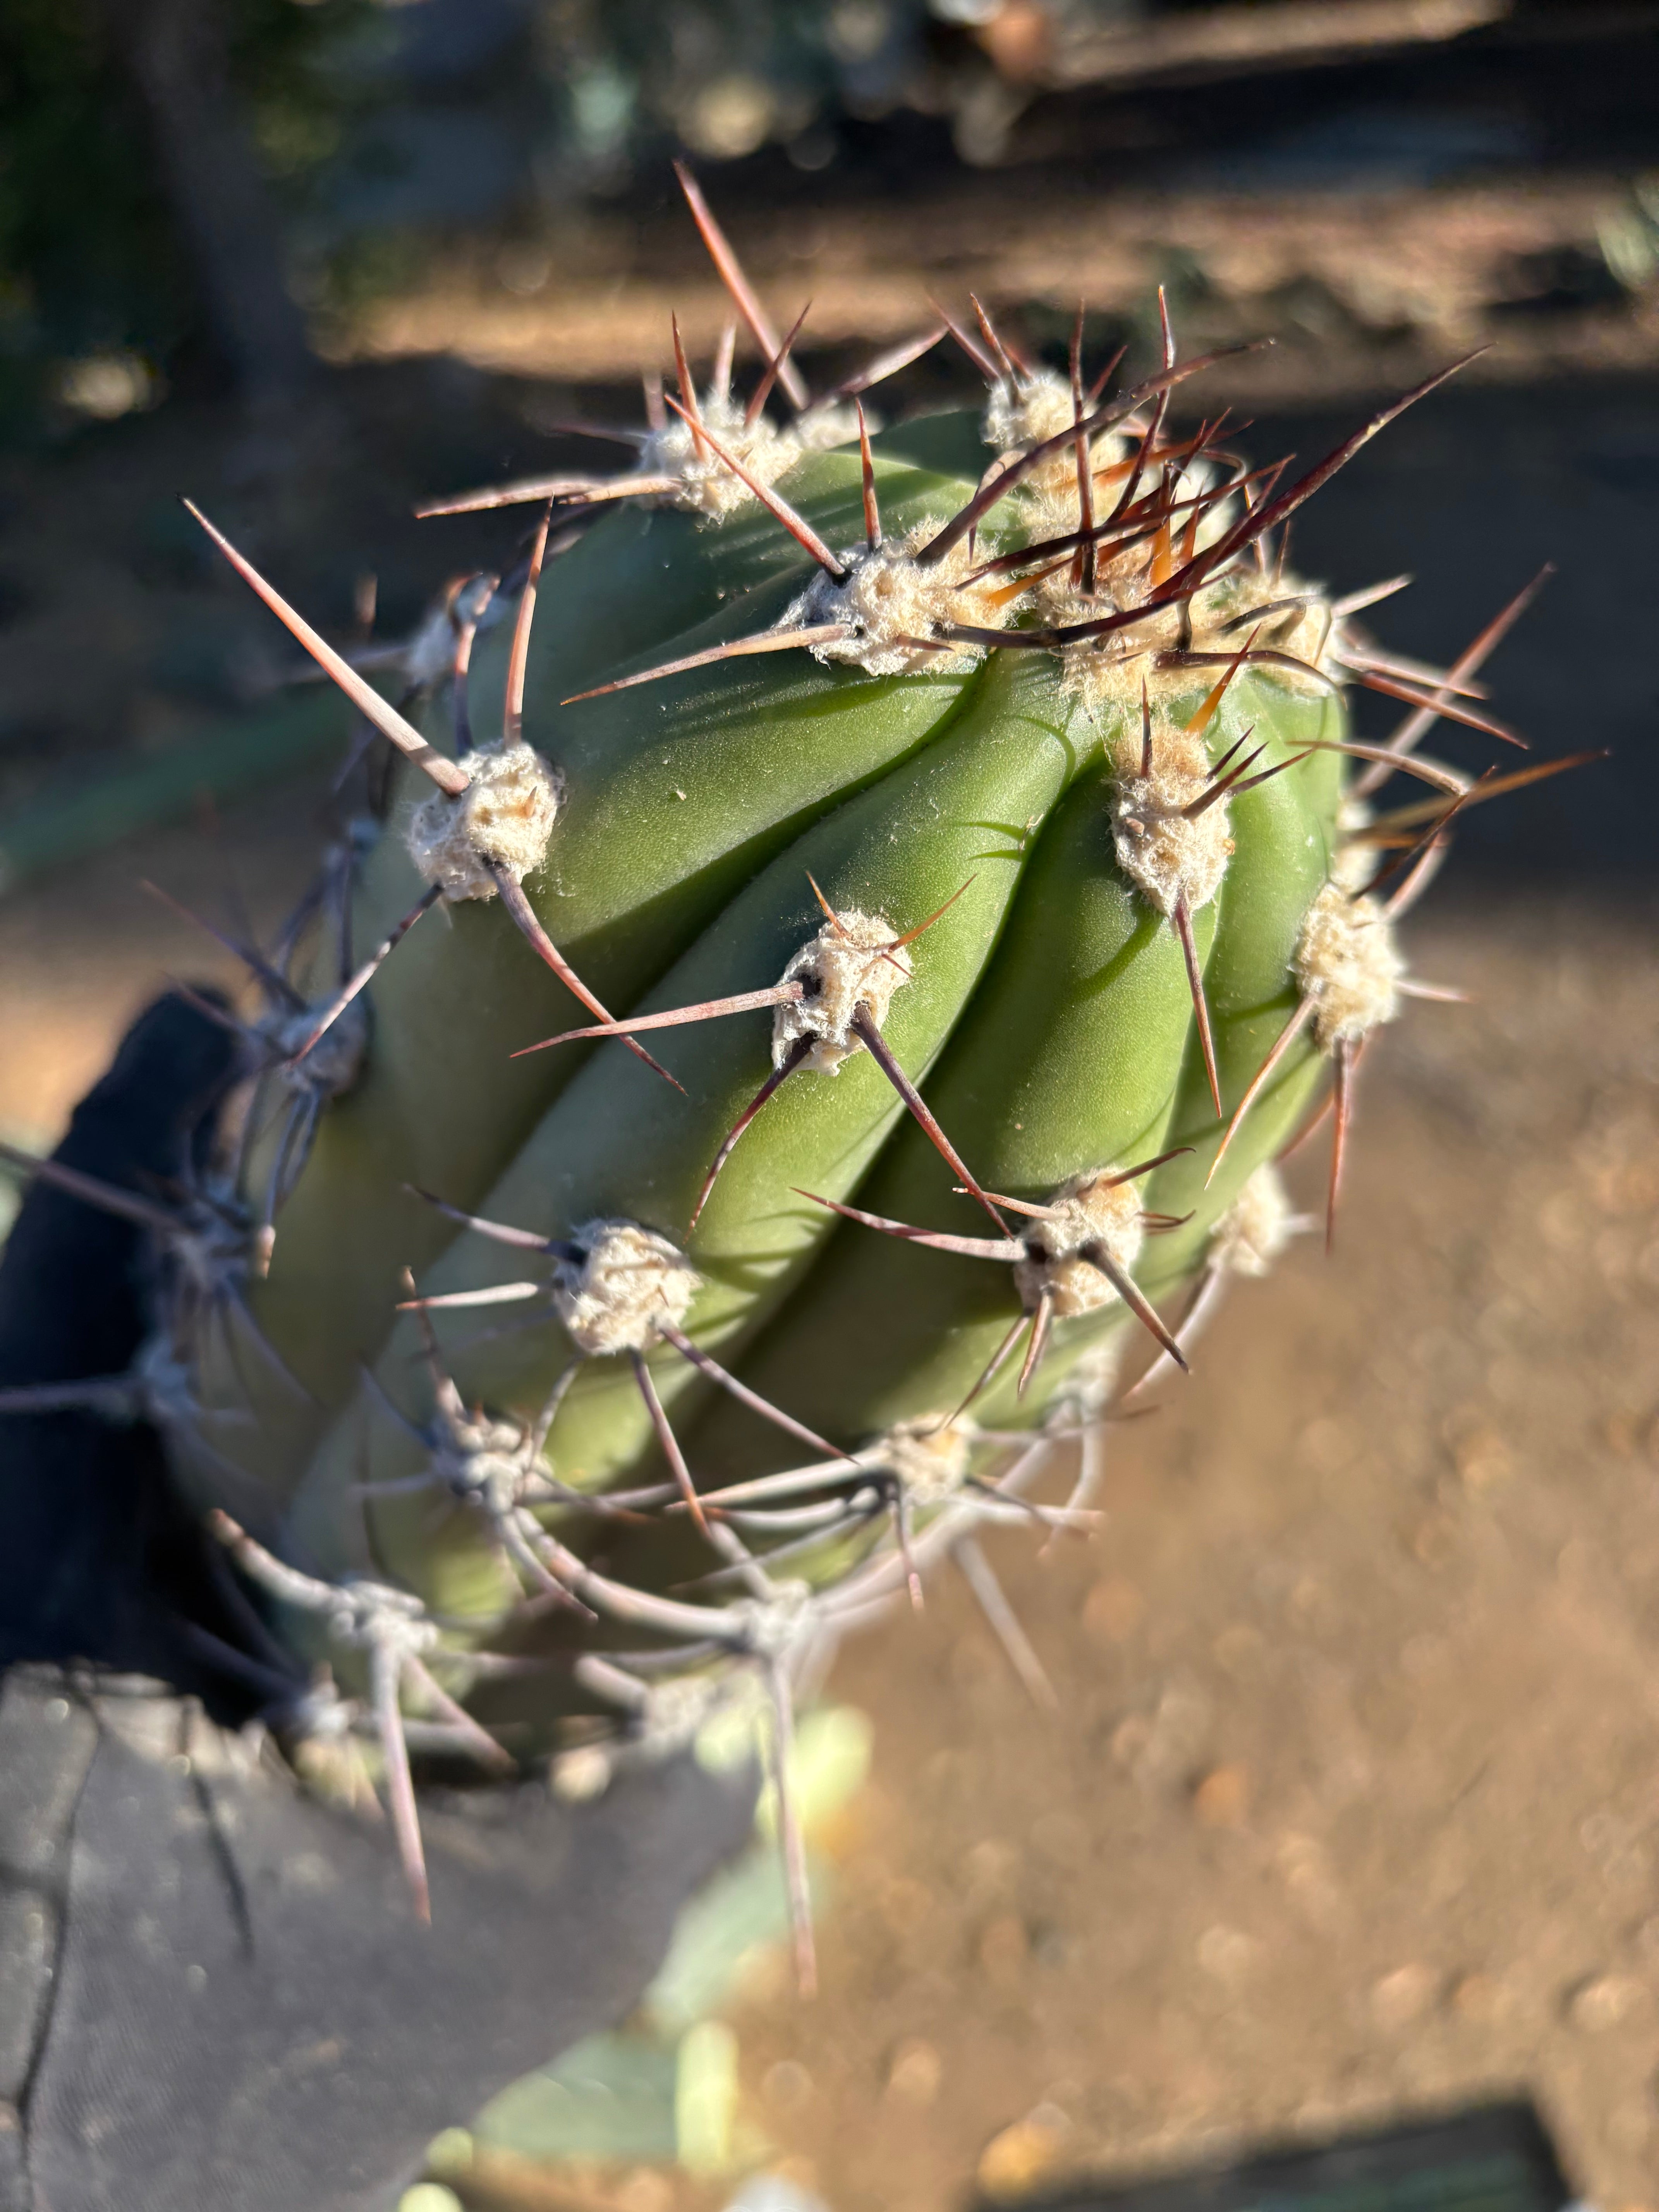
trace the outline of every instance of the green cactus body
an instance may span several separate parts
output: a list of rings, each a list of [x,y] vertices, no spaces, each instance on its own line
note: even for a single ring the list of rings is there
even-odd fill
[[[469,1758],[503,1758],[471,1711],[540,1723],[584,1706],[647,1747],[682,1741],[726,1684],[769,1675],[780,1705],[800,1655],[1012,1506],[1041,1455],[1019,1442],[1096,1420],[1126,1348],[1173,1361],[1225,1275],[1262,1272],[1291,1225],[1271,1166],[1334,1075],[1338,1158],[1354,1056],[1407,986],[1389,925],[1421,887],[1468,777],[1413,761],[1437,793],[1423,851],[1363,812],[1346,726],[1341,684],[1375,665],[1344,604],[1273,571],[1265,537],[1383,420],[1285,493],[1165,424],[1173,367],[1117,403],[987,356],[989,410],[904,424],[869,445],[821,450],[835,404],[777,429],[717,387],[651,434],[632,477],[554,491],[563,514],[604,515],[543,574],[540,532],[517,611],[471,647],[487,588],[451,601],[455,658],[418,731],[377,699],[222,538],[227,555],[403,751],[380,823],[359,826],[330,860],[310,955],[262,974],[270,1008],[249,1030],[263,1073],[231,1168],[179,1218],[155,1346],[123,1390],[167,1429],[179,1471],[299,1646],[372,1708],[406,1865],[422,1895],[402,1713]],[[581,1655],[556,1673],[491,1689],[489,1651],[551,1642]],[[1367,892],[1371,837],[1404,852],[1388,902]],[[657,1667],[605,1656],[645,1639]],[[318,1763],[316,1717],[289,1731]]]
[[[1221,1129],[1195,1033],[1193,987],[1170,919],[1123,865],[1115,818],[1141,744],[1143,678],[1151,752],[1197,747],[1198,777],[1248,751],[1255,787],[1209,813],[1222,869],[1189,919],[1210,1006],[1224,1109],[1235,1104],[1297,996],[1290,970],[1304,912],[1328,875],[1342,777],[1340,705],[1322,668],[1236,665],[1214,638],[1200,672],[1142,653],[1080,674],[1075,650],[917,653],[899,673],[820,663],[803,650],[717,662],[592,698],[574,691],[775,628],[813,573],[808,559],[755,500],[721,522],[647,510],[607,516],[543,583],[526,678],[523,735],[557,774],[557,817],[527,895],[591,989],[633,1015],[763,989],[836,912],[879,917],[895,939],[946,908],[908,951],[882,1031],[984,1188],[1041,1206],[1070,1179],[1190,1146],[1155,1172],[1150,1210],[1191,1217],[1136,1254],[1136,1272],[1176,1293],[1242,1181],[1281,1142],[1309,1097],[1319,1055],[1301,1051],[1206,1188]],[[373,1034],[361,1075],[323,1114],[250,1311],[301,1391],[239,1347],[198,1359],[210,1489],[220,1461],[245,1467],[306,1559],[332,1574],[366,1569],[374,1553],[441,1611],[495,1621],[512,1589],[481,1526],[460,1507],[433,1534],[429,1501],[362,1505],[366,1489],[416,1478],[426,1457],[416,1322],[395,1313],[404,1268],[440,1301],[523,1280],[525,1255],[467,1231],[410,1188],[543,1238],[567,1238],[596,1218],[631,1221],[682,1248],[700,1280],[683,1317],[692,1338],[842,1450],[962,1401],[1021,1308],[1012,1267],[887,1240],[829,1210],[833,1200],[951,1235],[991,1228],[866,1051],[792,1079],[743,1138],[688,1239],[687,1225],[714,1153],[769,1069],[771,1009],[660,1032],[647,1040],[674,1088],[617,1037],[523,1055],[523,1047],[592,1018],[526,949],[495,901],[459,899],[375,977]],[[523,1425],[579,1351],[545,1298],[431,1317],[463,1401]],[[585,1361],[548,1437],[549,1462],[577,1490],[638,1482],[660,1468],[653,1425],[627,1357]],[[800,1449],[661,1347],[649,1356],[659,1399],[723,1476],[773,1467]],[[1121,1327],[1128,1310],[1115,1297],[1057,1324],[1042,1368],[1020,1398],[1008,1369],[977,1411],[1006,1424],[1041,1419],[1081,1352]],[[872,479],[887,532],[930,536],[972,497],[973,482],[877,457]],[[857,456],[828,453],[799,462],[780,487],[832,549],[854,539],[861,514]],[[355,896],[354,941],[383,936],[422,888],[395,826],[368,856]],[[1054,525],[1029,491],[988,515],[975,556],[981,564]],[[468,702],[481,727],[500,714],[509,657],[505,627],[477,656]],[[910,434],[921,451],[963,452],[978,422],[944,417]],[[1235,580],[1206,594],[1211,630],[1270,594]],[[427,787],[405,765],[389,814],[405,822]],[[251,1150],[249,1184],[267,1172],[270,1139]]]

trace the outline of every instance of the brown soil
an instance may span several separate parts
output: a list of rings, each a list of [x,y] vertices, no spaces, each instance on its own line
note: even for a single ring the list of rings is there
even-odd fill
[[[1075,189],[1047,174],[1035,191],[1020,177],[959,178],[912,204],[897,226],[889,207],[841,207],[823,219],[797,207],[729,210],[732,234],[758,285],[792,317],[810,294],[809,343],[820,346],[886,344],[928,325],[933,297],[957,309],[969,285],[988,303],[1069,322],[1081,295],[1093,316],[1143,320],[1159,283],[1168,284],[1184,343],[1194,348],[1273,335],[1273,350],[1230,364],[1212,388],[1245,409],[1375,390],[1502,335],[1498,354],[1478,373],[1508,381],[1569,369],[1639,369],[1659,355],[1659,315],[1650,300],[1539,314],[1523,311],[1544,270],[1565,254],[1600,261],[1601,229],[1620,217],[1627,187],[1613,175],[1557,173],[1448,188],[1231,196],[1206,190]],[[711,271],[685,257],[686,227],[669,216],[645,228],[623,216],[600,216],[546,242],[534,291],[516,290],[473,252],[436,266],[416,290],[370,309],[333,334],[331,349],[343,362],[441,355],[511,374],[580,380],[613,378],[662,362],[671,304],[694,353],[713,349],[730,308]]]

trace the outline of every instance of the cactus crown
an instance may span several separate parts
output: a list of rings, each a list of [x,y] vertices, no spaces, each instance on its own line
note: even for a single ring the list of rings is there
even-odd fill
[[[1177,433],[1170,395],[1208,361],[1179,362],[1166,317],[1162,366],[1116,397],[1085,383],[1080,314],[1067,375],[1024,360],[975,301],[977,332],[946,323],[988,382],[985,413],[872,433],[864,396],[945,332],[934,330],[816,400],[690,179],[691,210],[763,359],[749,396],[734,392],[731,337],[700,391],[675,327],[678,398],[651,386],[636,466],[614,478],[556,477],[438,502],[427,511],[540,504],[516,566],[453,587],[410,653],[410,699],[394,708],[205,520],[214,542],[398,754],[385,805],[350,827],[273,953],[241,947],[264,1010],[242,1019],[246,1105],[200,1188],[143,1201],[40,1164],[93,1202],[141,1211],[158,1249],[155,1344],[135,1376],[79,1386],[84,1401],[149,1417],[295,1656],[277,1717],[312,1772],[323,1740],[372,1727],[412,1889],[425,1900],[408,1741],[495,1768],[579,1736],[611,1758],[683,1742],[741,1678],[757,1683],[782,1742],[792,1680],[840,1632],[958,1557],[1029,1682],[1037,1680],[971,1534],[982,1521],[1084,1528],[1127,1321],[1163,1371],[1177,1365],[1226,1278],[1264,1272],[1296,1225],[1270,1163],[1331,1094],[1333,1213],[1358,1050],[1412,992],[1393,927],[1428,884],[1460,808],[1544,770],[1474,782],[1416,750],[1437,715],[1509,735],[1470,701],[1473,677],[1526,594],[1446,673],[1391,659],[1356,623],[1375,593],[1334,600],[1283,569],[1283,528],[1303,501],[1437,375],[1287,486],[1226,449],[1222,417]],[[1347,738],[1341,694],[1355,680],[1407,702],[1410,717],[1380,748]],[[1058,1508],[1026,1495],[1055,1448],[1084,1426],[1083,1478]],[[1426,781],[1431,801],[1373,819],[1365,799],[1395,769]]]

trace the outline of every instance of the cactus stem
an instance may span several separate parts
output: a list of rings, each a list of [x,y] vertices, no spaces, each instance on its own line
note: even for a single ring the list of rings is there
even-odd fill
[[[970,1534],[963,1534],[951,1547],[951,1554],[1020,1683],[1038,1709],[1053,1711],[1060,1708],[1059,1696],[977,1540]]]
[[[666,404],[692,428],[694,435],[702,439],[726,469],[757,498],[828,575],[838,582],[845,580],[848,570],[808,524],[772,487],[765,484],[705,427],[700,428],[694,415],[670,396]]]
[[[705,649],[641,672],[618,678],[562,701],[560,704],[568,706],[734,658],[799,647],[807,649],[850,640],[855,634],[854,625],[842,621],[770,630]]]
[[[811,301],[809,298],[774,355],[768,361],[744,411],[744,428],[751,430],[759,420],[774,384],[787,364],[790,352],[810,311]]]
[[[431,748],[417,730],[299,614],[187,498],[182,503],[236,571],[372,724],[442,789],[455,797],[466,789],[470,779],[465,770]]]
[[[746,324],[765,359],[781,355],[778,337],[726,237],[714,216],[690,167],[683,161],[674,162],[675,173],[704,246],[738,312]],[[780,367],[780,380],[797,411],[809,406],[811,396],[804,378],[792,362],[783,362]]]
[[[1217,1117],[1221,1116],[1223,1108],[1212,1024],[1203,983],[1203,978],[1186,896],[1178,896],[1170,910],[1170,922],[1181,945],[1207,1079]]]

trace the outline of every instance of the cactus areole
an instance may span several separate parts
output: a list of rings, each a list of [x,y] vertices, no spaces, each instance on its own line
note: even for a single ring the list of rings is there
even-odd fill
[[[789,1685],[816,1651],[998,1520],[1080,1526],[1121,1351],[1174,1365],[1221,1278],[1263,1272],[1292,1225],[1272,1163],[1334,1101],[1333,1203],[1355,1060],[1411,992],[1393,926],[1430,878],[1458,808],[1522,777],[1473,781],[1415,750],[1441,714],[1504,738],[1468,682],[1519,602],[1446,674],[1389,658],[1355,619],[1385,589],[1336,599],[1283,568],[1284,526],[1304,499],[1432,379],[1305,474],[1253,469],[1212,422],[1175,425],[1170,396],[1208,362],[1177,361],[1118,392],[1014,356],[987,318],[954,334],[985,374],[987,405],[871,434],[862,395],[917,344],[814,400],[692,189],[690,197],[763,358],[747,397],[733,390],[730,343],[704,386],[684,361],[628,474],[507,487],[440,507],[532,505],[529,548],[448,593],[420,706],[387,704],[216,531],[220,548],[396,750],[379,813],[353,823],[276,950],[254,951],[245,1108],[200,1189],[152,1209],[160,1261],[155,1345],[120,1401],[164,1427],[179,1477],[228,1547],[293,1674],[281,1711],[306,1771],[380,1780],[418,1900],[424,1895],[407,1746],[497,1766],[550,1754],[587,1786],[616,1755],[686,1741],[720,1702],[752,1694],[786,1734]],[[1350,742],[1343,692],[1358,680],[1411,709],[1389,746]],[[1042,1460],[1082,1431],[1085,1482],[1060,1506],[1024,1497]],[[1422,800],[1376,817],[1365,798],[1397,769],[1422,780]]]

